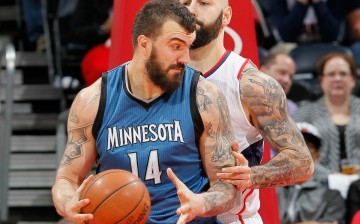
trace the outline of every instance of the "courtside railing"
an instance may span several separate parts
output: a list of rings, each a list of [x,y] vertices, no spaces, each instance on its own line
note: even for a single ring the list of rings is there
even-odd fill
[[[5,75],[1,77],[5,78],[5,87],[1,84],[0,88],[6,88],[6,95],[3,108],[0,106],[0,221],[7,221],[8,217],[8,199],[9,177],[9,165],[11,144],[12,128],[12,122],[13,100],[13,82],[15,71],[15,61],[16,57],[15,48],[13,44],[9,43],[5,45],[5,50],[1,56],[1,67],[5,66]]]

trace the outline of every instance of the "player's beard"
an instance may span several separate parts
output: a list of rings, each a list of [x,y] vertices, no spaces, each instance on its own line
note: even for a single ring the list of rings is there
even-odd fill
[[[215,21],[207,25],[206,25],[202,22],[197,20],[196,22],[199,26],[200,28],[196,32],[196,38],[190,48],[192,49],[196,49],[204,46],[208,44],[213,40],[217,38],[220,32],[222,24],[223,12],[222,10],[219,15],[215,20]]]
[[[158,55],[155,46],[152,50],[152,51],[148,60],[147,60],[145,65],[151,81],[156,85],[160,87],[163,91],[168,92],[172,92],[176,90],[179,86],[181,84],[183,75],[184,75],[185,65],[180,63],[170,65],[168,68],[164,69],[162,68],[161,63],[158,59]],[[168,77],[168,74],[171,69],[175,69],[180,67],[181,71],[182,72],[176,72],[175,74],[171,75],[173,77]]]

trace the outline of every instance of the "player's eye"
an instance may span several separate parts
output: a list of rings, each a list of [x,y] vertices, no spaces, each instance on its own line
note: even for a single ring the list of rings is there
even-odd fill
[[[190,5],[190,1],[180,1],[180,3],[186,6]]]
[[[177,45],[173,45],[172,48],[175,50],[179,50],[180,49],[180,45],[176,44]]]

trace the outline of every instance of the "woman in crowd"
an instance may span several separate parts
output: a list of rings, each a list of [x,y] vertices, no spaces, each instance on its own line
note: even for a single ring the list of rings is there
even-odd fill
[[[348,159],[360,158],[360,99],[352,94],[352,92],[356,84],[356,65],[354,59],[347,55],[340,53],[330,53],[321,59],[318,66],[318,70],[320,85],[323,93],[322,97],[314,102],[310,102],[301,106],[295,115],[294,119],[298,122],[301,121],[313,124],[319,131],[324,140],[320,150],[320,157],[319,161],[315,166],[314,178],[320,181],[326,182],[328,174],[341,171],[341,160]]]

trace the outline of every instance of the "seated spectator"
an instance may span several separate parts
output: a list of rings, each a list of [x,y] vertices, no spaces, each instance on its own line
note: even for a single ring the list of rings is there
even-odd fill
[[[342,41],[344,34],[342,31],[342,25],[346,17],[346,4],[344,0],[330,0],[326,1],[322,0],[269,0],[270,14],[271,12],[270,19],[273,29],[274,36],[277,38],[278,42],[285,43],[292,43],[301,44],[313,42],[331,42]]]
[[[326,182],[329,174],[341,171],[341,160],[344,159],[360,157],[360,146],[359,142],[360,136],[360,99],[352,94],[356,81],[356,65],[354,59],[347,55],[340,53],[331,53],[324,56],[320,61],[318,67],[319,81],[323,96],[313,102],[309,102],[300,106],[293,119],[298,122],[306,122],[310,123],[316,127],[326,141],[324,141],[320,148],[320,157],[318,163],[315,164],[314,178],[319,181]]]
[[[349,31],[348,44],[353,52],[358,68],[360,65],[360,0],[353,0],[349,6],[349,12],[347,16],[348,23],[349,27]]]
[[[279,205],[281,224],[287,224],[299,223],[306,224],[334,223],[345,224],[345,203],[339,191],[330,189],[313,179],[310,179],[305,182],[294,185],[278,188],[277,189],[278,203]],[[321,144],[321,137],[317,129],[309,123],[298,123],[298,126],[304,137],[305,141],[315,163],[316,163],[319,157],[319,147]]]
[[[360,179],[359,180],[352,182],[349,187],[346,201],[346,205],[347,213],[346,215],[347,223],[351,223],[352,220],[354,220],[356,212],[357,213],[359,213],[359,214],[356,215],[359,216],[357,219],[360,221]],[[356,222],[355,221],[356,224],[360,223],[360,222]]]
[[[296,65],[293,59],[289,55],[282,53],[274,53],[276,54],[271,54],[266,57],[261,64],[260,69],[264,73],[269,75],[277,81],[282,87],[285,93],[288,94],[291,88],[292,84],[292,80],[296,70]],[[294,115],[297,109],[297,104],[287,98],[288,113],[292,116]]]

